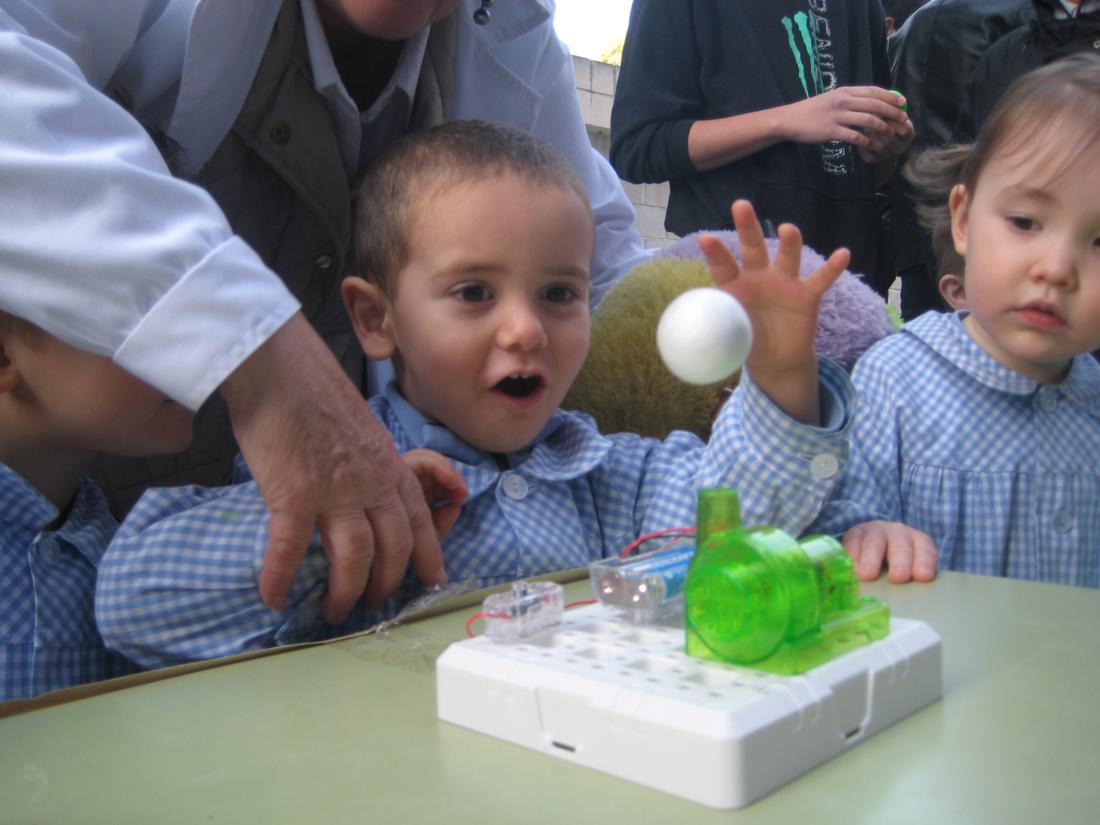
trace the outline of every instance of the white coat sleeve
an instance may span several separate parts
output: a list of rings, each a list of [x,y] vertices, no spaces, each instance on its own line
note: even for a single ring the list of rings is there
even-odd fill
[[[106,15],[101,4],[78,0],[0,0],[0,178],[5,183],[0,205],[1,308],[34,323],[71,344],[104,355],[183,404],[195,409],[242,362],[299,308],[280,280],[231,229],[217,205],[203,190],[171,176],[143,126],[100,90],[166,14],[180,14],[181,0],[119,0]]]

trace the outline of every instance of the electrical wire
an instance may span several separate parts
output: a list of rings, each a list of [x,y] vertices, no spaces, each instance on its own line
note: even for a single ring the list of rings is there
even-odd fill
[[[689,536],[695,534],[695,527],[676,527],[674,528],[668,528],[640,536],[624,548],[620,555],[620,559],[625,559],[642,544],[647,541],[656,538],[668,535],[675,535],[677,539]],[[666,543],[665,547],[670,546]]]

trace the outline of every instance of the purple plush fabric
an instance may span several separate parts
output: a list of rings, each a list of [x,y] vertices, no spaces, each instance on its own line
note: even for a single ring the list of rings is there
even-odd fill
[[[893,332],[895,328],[888,315],[882,298],[852,273],[845,271],[823,297],[815,346],[819,354],[825,355],[850,371],[861,354],[879,339]],[[711,234],[722,240],[740,260],[740,248],[737,233],[731,230],[720,230],[689,235],[654,253],[654,257],[699,260],[703,258],[697,242],[698,235]],[[802,276],[806,276],[821,266],[825,259],[815,250],[805,246],[802,257]],[[773,257],[778,246],[778,239],[766,239],[769,250]]]

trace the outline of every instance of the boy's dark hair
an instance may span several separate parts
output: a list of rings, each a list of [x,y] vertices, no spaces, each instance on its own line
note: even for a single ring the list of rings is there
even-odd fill
[[[392,296],[395,276],[406,262],[410,220],[422,198],[442,193],[461,183],[512,173],[537,183],[574,191],[585,205],[589,205],[588,194],[570,164],[561,153],[536,136],[507,125],[475,121],[453,121],[426,131],[409,134],[389,147],[365,175],[359,190],[357,228],[358,269],[361,277],[379,286],[387,296]],[[486,214],[484,220],[493,221],[493,214]]]
[[[993,110],[974,143],[933,148],[917,155],[907,164],[904,173],[918,192],[917,212],[922,222],[930,231],[941,276],[948,273],[962,275],[962,270],[952,264],[959,259],[953,247],[948,199],[953,186],[961,184],[972,194],[985,167],[994,155],[1019,155],[1022,161],[1046,154],[1046,182],[1053,181],[1066,172],[1083,147],[1091,146],[1100,128],[1100,55],[1082,52],[1074,54],[1029,72],[1015,81]]]

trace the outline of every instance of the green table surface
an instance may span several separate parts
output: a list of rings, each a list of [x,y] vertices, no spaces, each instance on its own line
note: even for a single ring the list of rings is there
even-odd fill
[[[0,823],[441,823],[673,823],[735,821],[741,823],[1086,823],[1100,820],[1100,591],[945,573],[933,585],[865,585],[864,592],[887,599],[895,616],[926,620],[943,638],[944,698],[744,809],[720,812],[441,722],[435,718],[434,659],[449,642],[462,638],[471,608],[400,626],[381,636],[358,637],[167,679],[0,720]],[[567,587],[567,597],[584,598],[586,581]]]

